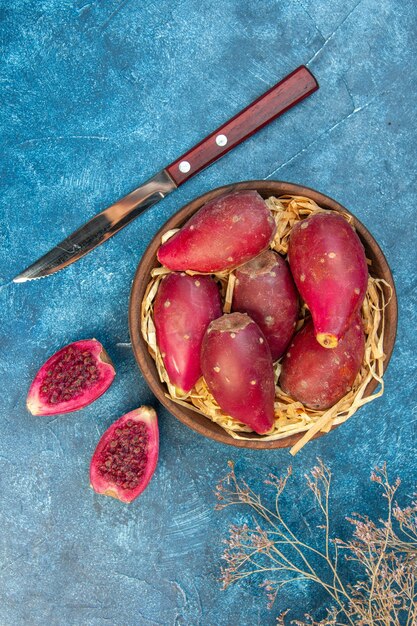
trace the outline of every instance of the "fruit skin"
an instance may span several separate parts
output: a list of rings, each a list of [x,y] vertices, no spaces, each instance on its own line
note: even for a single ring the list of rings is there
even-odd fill
[[[154,304],[154,320],[156,331],[157,343],[161,352],[165,368],[172,384],[184,392],[190,391],[201,376],[200,357],[201,346],[204,334],[210,322],[222,315],[222,304],[219,289],[214,279],[206,275],[197,275],[191,276],[184,273],[171,273],[161,280]]]
[[[90,466],[90,485],[97,493],[113,497],[127,503],[131,502],[144,491],[151,479],[157,465],[159,449],[159,433],[157,415],[153,408],[147,406],[143,406],[126,414],[113,423],[101,437],[92,458]],[[120,475],[124,470],[130,472],[135,476],[137,484],[132,488],[123,481],[126,476]],[[119,479],[110,471],[101,469],[106,461],[111,454],[109,462],[113,464],[113,469],[119,472]],[[142,442],[135,443],[132,438],[136,437],[142,437]],[[119,437],[121,441],[112,448],[110,443],[116,441]],[[133,433],[133,429],[142,430],[140,435]],[[134,456],[133,460],[126,459],[126,455]],[[135,452],[139,447],[142,452]],[[118,436],[116,431],[122,431]],[[138,471],[143,471],[139,477]],[[118,455],[117,461],[113,458]],[[124,461],[120,465],[119,460]]]
[[[263,334],[257,325],[247,314],[233,313],[224,315],[210,324],[204,337],[201,356],[201,364],[204,378],[212,395],[225,413],[249,426],[257,433],[264,434],[270,430],[274,422],[274,402],[275,392],[273,362],[268,344]]]
[[[109,388],[115,378],[115,370],[110,358],[100,342],[94,338],[86,340],[80,340],[67,345],[50,357],[38,371],[30,387],[27,398],[27,408],[34,415],[50,415],[61,414],[76,411],[95,401]],[[45,393],[44,388],[53,386],[51,392]],[[73,394],[70,399],[64,400],[64,395]],[[53,372],[52,376],[47,373]]]
[[[354,316],[361,306],[367,289],[368,274],[366,258],[363,246],[354,230],[342,216],[336,213],[318,213],[299,222],[293,228],[290,235],[288,259],[297,288],[311,312],[317,339],[323,347],[334,348],[346,330]]]
[[[360,369],[364,357],[365,337],[361,317],[357,316],[335,348],[330,350],[322,346],[316,341],[314,327],[311,320],[295,335],[283,360],[279,384],[284,392],[292,398],[301,402],[307,407],[319,410],[323,410],[331,407],[349,391]]]
[[[237,268],[235,273],[236,279],[233,294],[232,310],[237,312],[246,313],[256,322],[267,339],[272,355],[273,361],[278,360],[284,352],[294,332],[298,317],[299,303],[298,294],[287,263],[281,256],[271,250],[267,250],[245,264]]]
[[[187,221],[185,225],[159,248],[157,255],[159,261],[171,270],[190,270],[209,273],[235,267],[245,262],[267,248],[274,235],[276,229],[275,222],[265,202],[256,191],[242,191],[223,195],[208,202]]]

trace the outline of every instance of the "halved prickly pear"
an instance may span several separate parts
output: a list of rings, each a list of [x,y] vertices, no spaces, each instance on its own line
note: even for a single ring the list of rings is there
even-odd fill
[[[115,376],[115,370],[107,353],[100,342],[95,339],[77,341],[64,347],[49,358],[37,373],[30,387],[27,399],[27,408],[34,415],[51,415],[76,411],[95,401],[99,397],[109,388]]]
[[[298,316],[298,296],[293,279],[286,261],[276,253],[271,250],[267,250],[238,268],[235,273],[236,279],[233,295],[232,309],[237,312],[246,313],[256,322],[267,339],[271,351],[273,362],[281,357],[294,332]]]
[[[233,418],[249,426],[257,433],[264,434],[270,430],[274,421],[274,402],[275,390],[273,365],[271,353],[265,337],[257,325],[247,314],[232,313],[224,315],[210,323],[203,341],[201,357],[201,364],[204,378],[210,391],[222,410]]]
[[[364,249],[358,236],[348,222],[338,213],[318,213],[299,222],[293,228],[290,235],[288,259],[295,282],[302,297],[311,311],[317,341],[325,347],[334,348],[346,330],[362,304],[366,292],[368,277],[367,264]]]
[[[275,222],[265,202],[256,191],[242,191],[224,195],[211,200],[189,219],[185,225],[159,248],[157,256],[159,261],[171,270],[191,270],[208,273],[235,267],[245,262],[267,248],[275,232]]]
[[[330,350],[322,346],[317,342],[313,324],[311,320],[295,335],[283,360],[279,383],[284,392],[307,407],[319,410],[323,410],[332,406],[337,402],[350,390],[359,371],[364,357],[365,338],[362,323],[358,315],[354,320],[335,348]]]
[[[201,375],[200,358],[201,346],[204,334],[210,322],[222,315],[222,304],[219,289],[214,279],[206,275],[197,275],[191,276],[184,273],[171,273],[162,279],[154,304],[154,318],[157,341],[170,382],[184,392],[190,391]]]
[[[151,479],[157,464],[159,448],[159,432],[156,412],[151,407],[143,406],[126,414],[113,423],[101,437],[92,458],[90,466],[90,480],[91,486],[97,493],[113,497],[127,503],[132,502],[147,486]]]

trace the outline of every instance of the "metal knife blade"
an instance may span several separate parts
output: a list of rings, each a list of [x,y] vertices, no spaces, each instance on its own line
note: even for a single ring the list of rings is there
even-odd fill
[[[94,217],[13,279],[16,283],[45,277],[62,269],[79,259],[108,239],[143,212],[162,199],[169,193],[178,187],[166,171],[163,170],[157,174],[139,187]]]
[[[47,276],[56,272],[76,261],[112,236],[142,213],[194,175],[218,159],[283,113],[306,98],[320,87],[308,67],[300,66],[232,118],[138,188],[94,217],[33,264],[13,279],[14,282],[22,282]]]

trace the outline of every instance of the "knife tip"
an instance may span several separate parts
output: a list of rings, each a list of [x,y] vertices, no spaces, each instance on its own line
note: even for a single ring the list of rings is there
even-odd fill
[[[22,283],[28,281],[29,279],[27,276],[20,274],[18,275],[12,279],[12,282],[17,283]]]

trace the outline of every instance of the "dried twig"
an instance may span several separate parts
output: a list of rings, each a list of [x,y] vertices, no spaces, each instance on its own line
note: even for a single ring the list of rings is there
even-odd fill
[[[332,537],[329,504],[332,473],[321,459],[305,478],[323,522],[317,526],[321,540],[321,548],[309,545],[288,525],[281,510],[280,499],[291,475],[291,467],[282,478],[270,474],[265,483],[275,490],[275,504],[273,508],[265,505],[260,495],[256,494],[243,479],[238,479],[231,461],[229,473],[217,486],[218,511],[234,504],[249,506],[254,514],[254,524],[232,525],[223,556],[227,564],[222,570],[223,588],[255,574],[263,574],[266,578],[262,584],[267,591],[270,608],[286,585],[298,580],[308,580],[322,587],[328,595],[332,606],[328,609],[326,617],[319,621],[307,614],[304,621],[290,621],[298,626],[336,626],[343,624],[362,626],[382,626],[401,625],[414,626],[417,622],[417,501],[413,501],[409,507],[401,508],[394,499],[401,480],[390,482],[385,464],[374,469],[370,479],[381,487],[387,510],[386,519],[375,521],[356,513],[346,519],[353,525],[353,537],[347,541]],[[362,575],[354,585],[343,582],[339,566],[341,552],[347,561],[352,561],[361,569]],[[278,615],[277,624],[284,626],[288,610]]]

